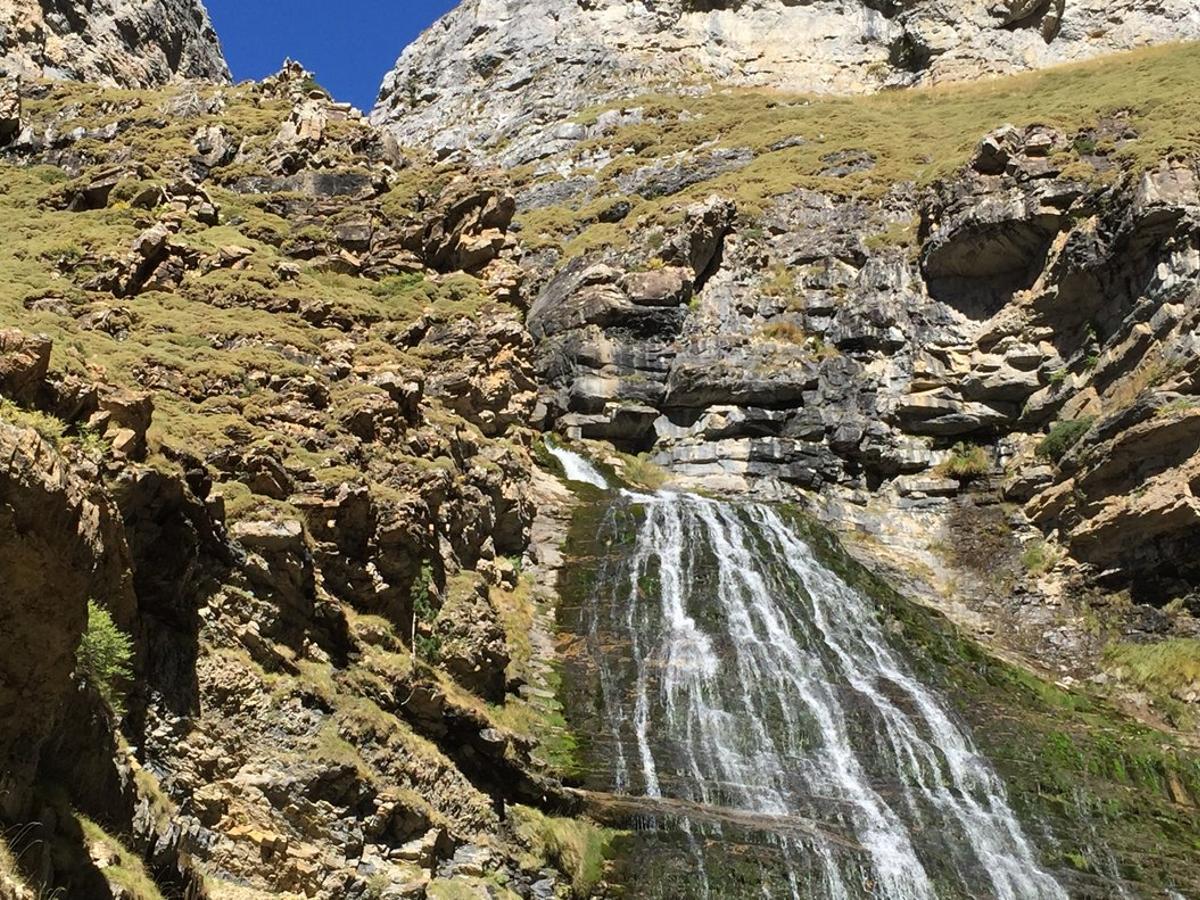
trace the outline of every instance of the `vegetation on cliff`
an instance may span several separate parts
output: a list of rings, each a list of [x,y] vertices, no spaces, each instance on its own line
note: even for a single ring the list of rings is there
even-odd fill
[[[1200,49],[1192,43],[1146,49],[1052,69],[978,82],[882,93],[866,97],[826,97],[718,87],[695,96],[650,95],[580,113],[579,122],[593,125],[604,112],[637,109],[637,123],[620,125],[572,149],[580,174],[589,174],[589,159],[600,159],[592,172],[599,181],[586,207],[549,205],[519,215],[528,243],[561,242],[571,253],[628,240],[629,228],[595,220],[616,201],[628,204],[625,220],[667,220],[687,202],[716,193],[735,199],[742,215],[752,218],[766,210],[774,197],[798,189],[878,199],[907,181],[925,186],[967,164],[981,136],[1003,124],[1049,126],[1072,136],[1070,146],[1053,149],[1068,173],[1080,179],[1105,181],[1174,158],[1200,153],[1200,143],[1193,126],[1200,109],[1192,84],[1200,77]],[[628,186],[667,168],[661,161],[689,157],[694,171],[684,176],[679,190],[658,198],[640,196]],[[541,169],[531,166],[513,172],[517,185],[553,182]],[[745,154],[720,164],[707,164],[724,152]],[[912,232],[892,237],[908,244]]]

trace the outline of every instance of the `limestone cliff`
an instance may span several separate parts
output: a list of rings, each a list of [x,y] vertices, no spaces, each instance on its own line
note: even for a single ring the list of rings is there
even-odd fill
[[[965,80],[1047,66],[1156,43],[1200,37],[1200,11],[1189,0],[1054,0],[819,0],[811,3],[765,0],[631,2],[627,0],[466,0],[406,49],[384,83],[374,117],[405,143],[429,143],[444,153],[459,149],[514,164],[543,158],[587,137],[575,115],[591,106],[652,91],[692,92],[730,85],[773,87],[795,92],[862,93],[903,86]]]
[[[0,72],[27,78],[72,79],[128,88],[153,87],[184,79],[225,82],[231,78],[214,30],[201,0],[155,0],[149,3],[126,0],[10,0],[0,7]]]

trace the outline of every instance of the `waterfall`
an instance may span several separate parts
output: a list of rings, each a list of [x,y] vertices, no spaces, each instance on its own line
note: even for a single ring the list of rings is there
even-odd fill
[[[609,769],[610,787],[621,794],[681,804],[674,822],[692,859],[686,886],[638,896],[734,897],[732,890],[710,882],[726,866],[709,858],[734,829],[739,849],[766,840],[778,863],[775,877],[744,896],[846,898],[870,896],[907,900],[950,897],[1067,898],[1066,891],[1038,864],[1034,850],[1007,801],[1003,784],[937,695],[919,681],[889,636],[871,600],[821,563],[781,513],[768,505],[722,503],[684,493],[617,496],[608,509],[600,544],[618,549],[606,556],[580,615],[589,663],[595,670],[604,728],[593,740]]]
[[[604,476],[583,456],[575,452],[547,441],[545,445],[549,453],[558,459],[568,480],[584,483],[606,490],[609,486]]]

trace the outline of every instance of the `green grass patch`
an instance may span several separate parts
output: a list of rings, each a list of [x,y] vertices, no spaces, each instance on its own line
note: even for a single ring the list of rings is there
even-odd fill
[[[1027,544],[1021,552],[1021,564],[1029,574],[1035,576],[1040,575],[1049,570],[1058,561],[1060,554],[1043,540],[1034,540]]]
[[[960,442],[953,446],[950,457],[940,464],[937,470],[942,476],[969,482],[985,476],[991,471],[991,462],[985,447]]]
[[[82,831],[84,838],[88,843],[101,845],[110,852],[115,861],[112,865],[104,867],[101,871],[108,883],[124,890],[132,900],[163,900],[163,894],[148,873],[141,859],[125,847],[123,843],[111,835],[95,822],[82,815],[77,815],[76,820]]]
[[[6,398],[0,398],[0,420],[22,429],[32,429],[53,446],[59,447],[66,429],[66,424],[58,419],[35,410],[25,410]]]
[[[1174,638],[1152,643],[1116,643],[1105,650],[1105,667],[1122,680],[1154,693],[1167,694],[1190,688],[1200,692],[1200,640],[1187,638]]]
[[[1054,424],[1046,436],[1035,448],[1036,455],[1056,463],[1060,462],[1088,431],[1096,420],[1094,416],[1085,416],[1074,420],[1062,420]]]
[[[571,879],[572,889],[576,897],[588,897],[603,878],[605,862],[610,854],[613,840],[620,832],[577,819],[551,817],[529,807],[513,806],[511,815],[519,835],[527,841],[538,855],[555,865]]]
[[[1111,154],[1120,169],[1132,171],[1151,166],[1168,157],[1200,153],[1200,133],[1194,125],[1200,115],[1200,95],[1192,88],[1200,79],[1200,45],[1178,44],[1130,52],[1003,78],[854,97],[807,96],[760,89],[718,88],[698,96],[655,94],[620,101],[623,107],[641,106],[647,120],[582,143],[576,152],[581,159],[602,148],[618,158],[597,174],[613,195],[619,192],[615,178],[673,154],[694,151],[695,147],[748,148],[756,154],[749,166],[698,183],[673,196],[652,200],[633,198],[629,221],[644,217],[664,222],[672,209],[715,192],[735,199],[743,216],[752,219],[768,207],[773,197],[801,188],[879,199],[902,181],[924,186],[966,164],[983,135],[1005,122],[1021,127],[1037,123],[1056,127],[1069,136],[1121,112],[1138,137]],[[578,234],[581,209],[564,207],[531,212],[520,218],[540,243],[553,244],[563,235],[572,235],[572,250],[595,245],[588,232],[615,229],[610,225],[595,225]],[[871,168],[839,177],[826,174],[829,154],[844,150],[864,151],[876,160]],[[1062,151],[1070,174],[1099,181],[1114,174],[1101,175],[1083,158],[1096,150],[1078,142]],[[898,225],[870,238],[873,246],[903,246],[911,240],[909,226]],[[580,121],[593,121],[606,106],[581,112]],[[795,137],[804,143],[772,149]],[[514,175],[532,180],[532,170]]]
[[[668,480],[669,474],[665,469],[650,461],[643,456],[623,453],[617,453],[623,463],[620,473],[621,477],[631,485],[653,491],[662,487]]]

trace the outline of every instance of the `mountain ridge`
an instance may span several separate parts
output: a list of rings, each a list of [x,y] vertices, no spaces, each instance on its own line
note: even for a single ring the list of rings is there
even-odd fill
[[[1144,0],[1043,2],[983,0],[927,0],[793,3],[788,0],[700,3],[681,0],[645,4],[616,0],[576,0],[562,5],[545,0],[465,0],[406,48],[383,83],[372,120],[387,127],[402,143],[429,144],[442,155],[461,153],[513,166],[541,159],[583,138],[574,116],[583,109],[652,91],[689,92],[734,85],[779,88],[790,92],[853,94],[1012,73],[1151,44],[1200,37],[1200,9],[1182,0],[1151,3]]]

